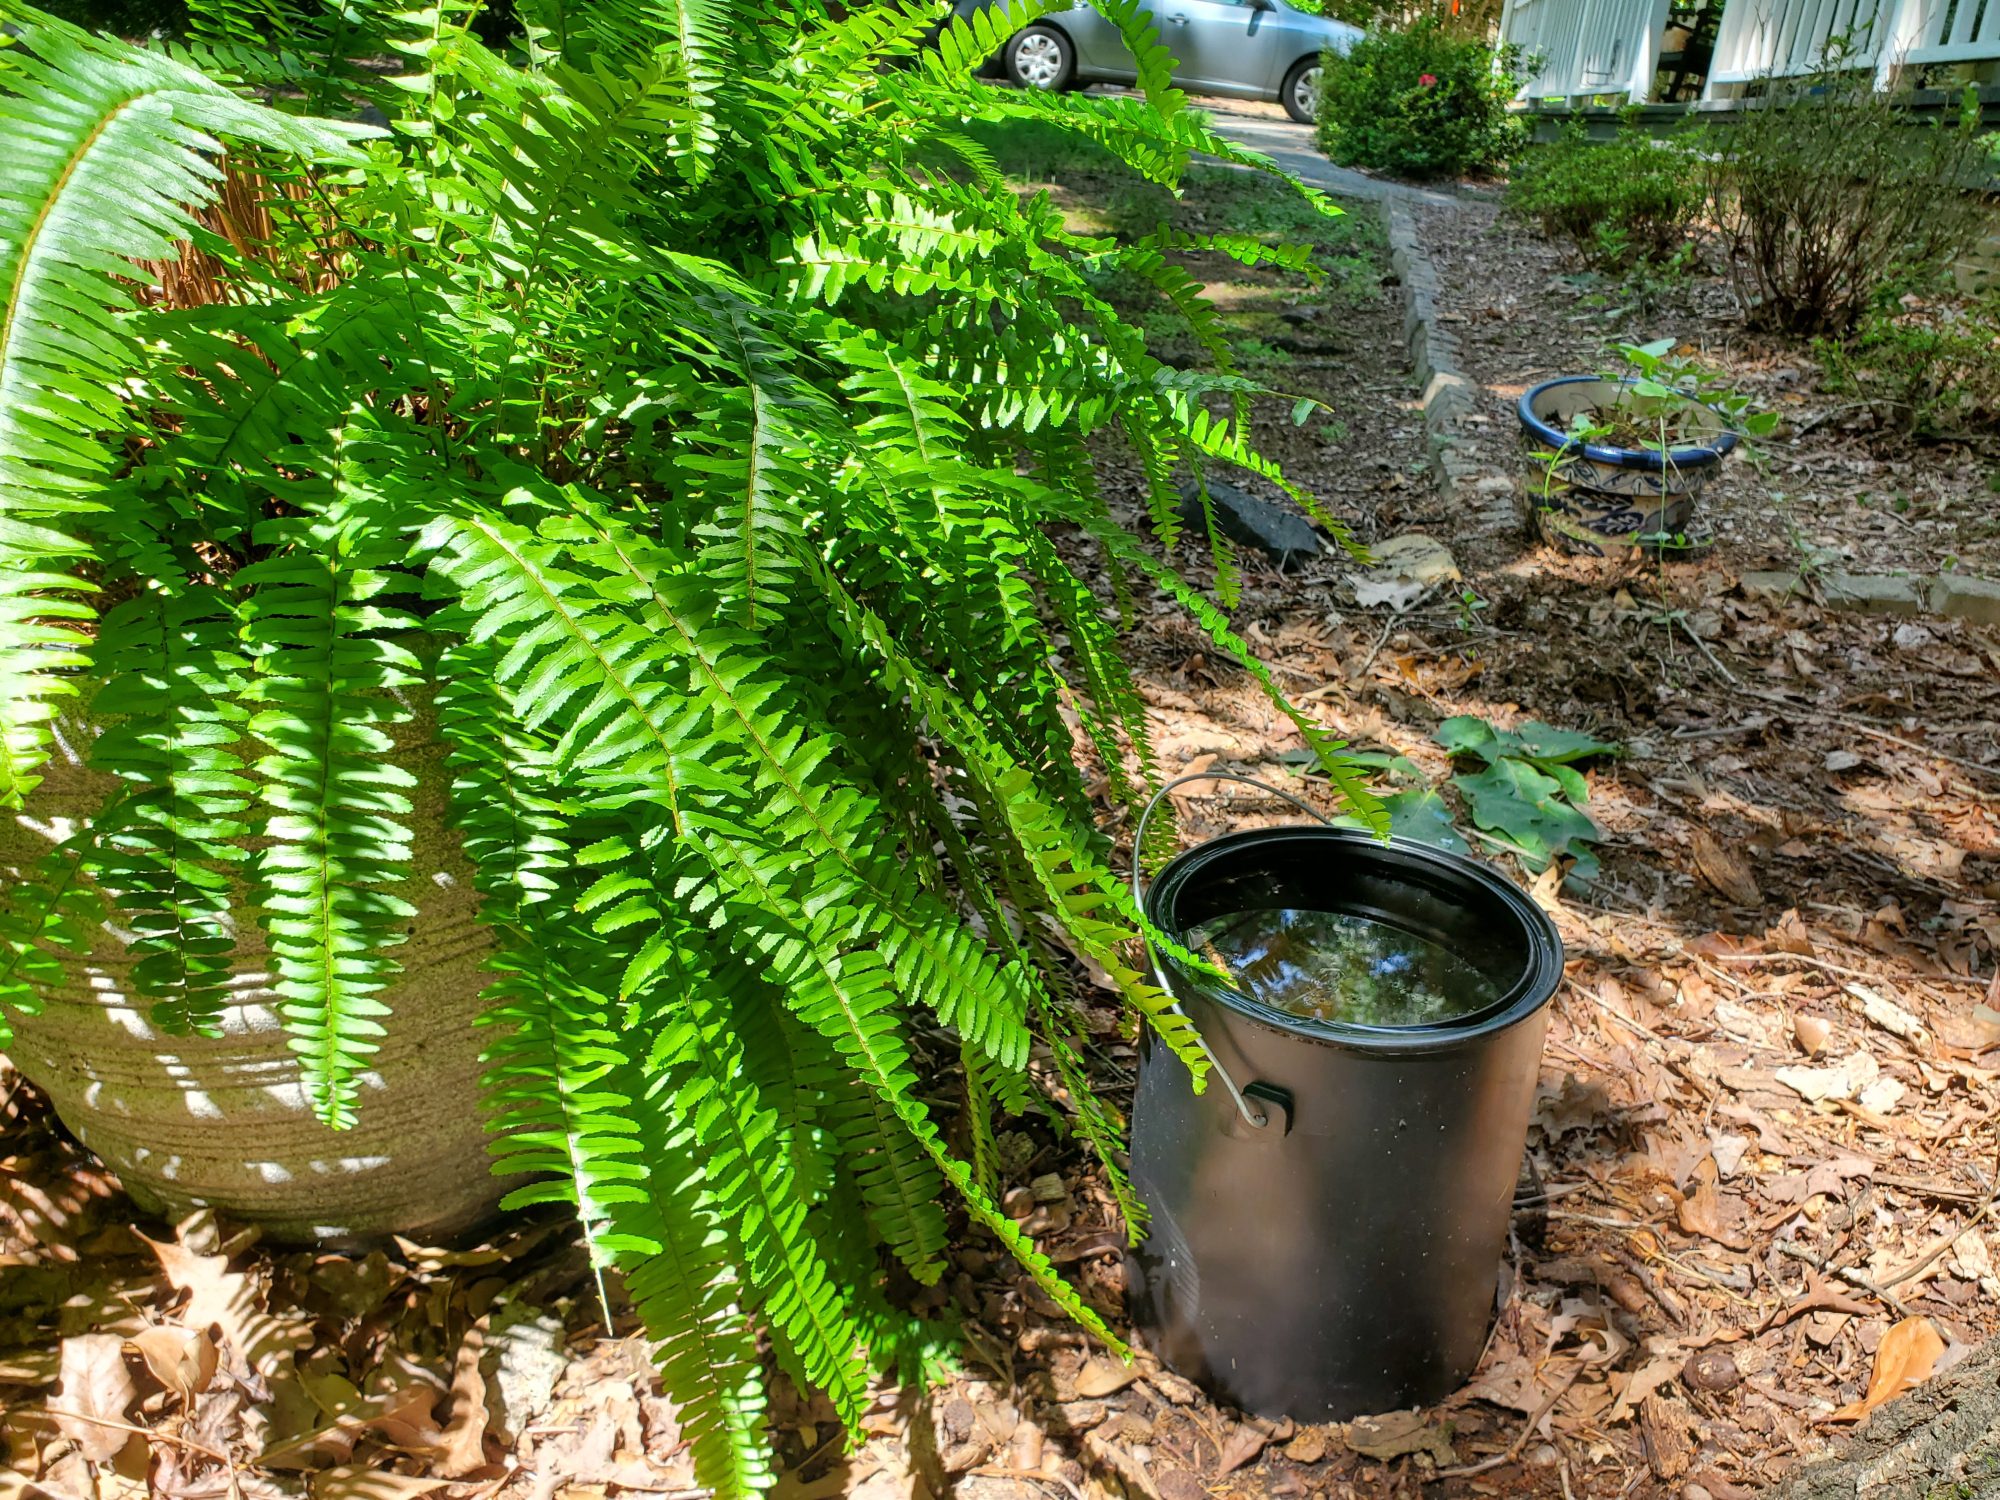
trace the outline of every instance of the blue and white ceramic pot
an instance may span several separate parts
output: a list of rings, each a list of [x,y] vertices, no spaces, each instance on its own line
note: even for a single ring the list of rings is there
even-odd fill
[[[1596,376],[1567,376],[1534,386],[1523,395],[1517,408],[1524,437],[1537,458],[1531,493],[1539,528],[1547,541],[1572,551],[1600,557],[1634,551],[1688,550],[1702,544],[1696,516],[1696,499],[1738,441],[1718,412],[1696,405],[1676,420],[1682,434],[1701,441],[1663,450],[1578,441],[1568,436],[1577,415],[1613,407],[1630,383]]]

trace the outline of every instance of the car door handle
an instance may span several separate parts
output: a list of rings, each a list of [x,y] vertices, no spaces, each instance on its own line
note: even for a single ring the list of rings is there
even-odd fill
[[[1176,25],[1185,26],[1189,23],[1189,17],[1183,14],[1173,15],[1168,17],[1169,22]]]

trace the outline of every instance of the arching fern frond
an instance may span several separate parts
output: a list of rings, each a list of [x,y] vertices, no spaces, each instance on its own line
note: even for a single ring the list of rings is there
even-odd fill
[[[219,591],[196,584],[179,593],[142,595],[121,605],[104,620],[103,658],[121,666],[94,698],[91,712],[109,723],[92,751],[95,766],[120,776],[129,787],[116,819],[99,819],[90,873],[114,897],[134,934],[132,982],[153,1001],[153,1020],[169,1032],[207,1031],[213,1026],[224,1000],[237,944],[230,919],[232,888],[242,884],[244,817],[252,787],[239,750],[248,713],[239,700],[248,663],[237,649],[235,611]]]
[[[91,492],[118,452],[102,438],[127,423],[123,380],[138,362],[134,332],[117,313],[133,303],[118,274],[169,254],[192,226],[191,209],[212,195],[218,134],[317,160],[339,157],[365,129],[292,119],[256,105],[168,58],[104,42],[36,13],[0,4],[0,19],[25,18],[28,47],[9,54],[10,84],[0,95],[0,131],[9,143],[0,167],[0,809],[21,806],[44,752],[54,701],[74,691],[65,674],[84,664],[85,585],[70,569],[88,550],[75,528],[97,506]]]
[[[400,970],[389,951],[402,942],[414,908],[391,888],[408,877],[411,773],[391,760],[393,728],[409,716],[390,694],[419,680],[413,653],[378,632],[413,623],[383,602],[397,584],[380,566],[385,540],[359,524],[314,524],[301,518],[266,522],[259,537],[275,554],[243,570],[238,581],[255,594],[244,608],[243,636],[256,669],[250,730],[268,748],[257,764],[267,817],[258,868],[260,897],[282,1011],[313,1109],[332,1126],[351,1123],[358,1104],[357,1076],[378,1044],[389,1009],[378,996]]]

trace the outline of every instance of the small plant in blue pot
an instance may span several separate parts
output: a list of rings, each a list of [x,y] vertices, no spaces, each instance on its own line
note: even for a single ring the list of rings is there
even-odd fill
[[[1519,418],[1539,471],[1535,494],[1536,519],[1544,538],[1569,550],[1597,556],[1634,551],[1659,553],[1696,550],[1704,540],[1696,524],[1696,498],[1743,438],[1766,435],[1777,425],[1777,413],[1753,411],[1751,399],[1693,360],[1674,355],[1676,340],[1670,338],[1643,345],[1617,346],[1631,373],[1566,376],[1531,387],[1519,402]]]

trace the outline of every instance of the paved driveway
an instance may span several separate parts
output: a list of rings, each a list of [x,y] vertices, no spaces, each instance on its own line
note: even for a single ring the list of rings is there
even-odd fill
[[[1264,153],[1309,184],[1343,197],[1373,201],[1390,199],[1448,207],[1459,204],[1459,195],[1452,191],[1393,182],[1332,164],[1314,145],[1312,128],[1289,120],[1278,106],[1196,99],[1194,104],[1211,115],[1216,131],[1235,143]]]

